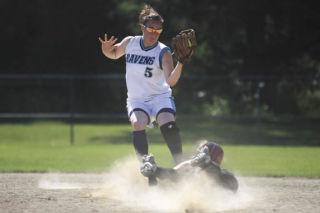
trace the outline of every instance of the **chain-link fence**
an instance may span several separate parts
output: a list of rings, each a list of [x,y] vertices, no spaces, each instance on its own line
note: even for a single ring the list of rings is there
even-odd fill
[[[84,120],[123,120],[127,119],[126,102],[126,85],[124,75],[118,75],[91,75],[47,74],[43,75],[35,74],[0,75],[0,119],[4,121],[10,120],[35,119],[61,119],[70,122],[71,143],[73,144],[74,122]],[[310,112],[298,113],[293,113],[290,102],[286,105],[286,100],[282,100],[276,95],[263,91],[277,86],[277,81],[296,83],[304,80],[315,81],[315,79],[301,78],[285,78],[253,76],[234,77],[222,76],[192,77],[183,75],[177,86],[173,88],[178,117],[195,120],[203,118],[207,119],[221,117],[245,117],[255,121],[253,127],[257,130],[255,136],[258,144],[262,139],[260,126],[264,117],[281,118],[294,118],[293,124],[301,119],[310,120],[310,126],[314,125],[312,120],[319,120],[316,108],[320,102],[319,90],[308,96],[300,98],[306,109],[311,108]],[[275,109],[287,108],[288,113],[272,113],[269,104]],[[290,96],[289,92],[282,97]],[[266,98],[273,101],[266,102]]]

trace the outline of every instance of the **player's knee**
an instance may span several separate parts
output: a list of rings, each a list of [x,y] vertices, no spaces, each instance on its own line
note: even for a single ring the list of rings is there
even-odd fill
[[[179,132],[179,128],[177,126],[175,121],[170,121],[172,122],[168,122],[164,124],[160,127],[160,129],[163,134],[178,134]]]
[[[179,129],[174,121],[172,121],[165,124],[160,127],[161,132],[165,140],[169,146],[170,147],[175,150],[176,148],[177,150],[177,151],[174,151],[175,154],[180,153],[181,153],[179,150],[181,150],[181,140],[180,136]]]
[[[162,126],[170,122],[174,122],[175,120],[174,114],[170,112],[160,112],[162,113],[158,113],[157,118],[157,123],[160,125],[158,126]]]
[[[143,122],[136,120],[132,121],[131,120],[131,124],[134,131],[139,131],[144,130],[147,124],[145,123],[147,122]]]

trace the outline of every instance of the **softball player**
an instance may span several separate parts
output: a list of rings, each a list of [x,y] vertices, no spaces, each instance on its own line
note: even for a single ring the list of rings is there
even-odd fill
[[[176,124],[175,119],[176,108],[175,107],[171,89],[178,81],[181,75],[183,64],[179,62],[174,66],[170,48],[158,41],[160,35],[163,30],[163,19],[152,7],[145,5],[139,16],[139,20],[142,36],[129,36],[124,38],[120,43],[116,43],[117,39],[113,35],[109,40],[106,33],[104,39],[98,37],[101,43],[103,55],[111,59],[117,59],[125,55],[126,59],[126,81],[128,93],[127,104],[128,115],[132,126],[133,144],[137,154],[141,156],[148,154],[148,145],[145,128],[155,120],[160,127],[161,132],[165,140],[176,163],[181,162],[182,146],[179,130]]]
[[[194,157],[189,160],[182,162],[173,168],[160,167],[155,163],[153,155],[144,155],[142,159],[143,163],[140,169],[141,174],[149,178],[149,185],[157,185],[157,179],[168,179],[174,182],[178,181],[185,177],[198,174],[203,171],[217,183],[226,189],[236,192],[238,189],[238,182],[235,176],[229,171],[220,167],[223,157],[224,153],[222,147],[216,143],[212,142],[207,142],[199,147],[197,153]]]

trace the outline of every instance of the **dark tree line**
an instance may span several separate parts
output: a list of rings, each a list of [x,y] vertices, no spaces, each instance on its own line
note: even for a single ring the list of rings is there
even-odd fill
[[[180,104],[194,101],[194,103],[181,107],[187,112],[205,112],[207,106],[218,104],[222,101],[226,101],[230,112],[251,112],[255,107],[257,91],[259,88],[261,105],[268,111],[275,113],[286,113],[303,114],[307,112],[319,112],[320,101],[319,89],[320,67],[320,13],[316,1],[290,0],[257,0],[206,0],[196,1],[166,0],[144,1],[150,4],[165,18],[164,31],[159,40],[169,45],[172,37],[182,29],[191,28],[196,29],[199,45],[191,63],[185,67],[182,79],[174,91]],[[79,1],[11,1],[7,0],[0,3],[3,10],[1,17],[5,24],[1,32],[2,49],[0,73],[52,73],[93,74],[124,73],[125,67],[124,60],[109,60],[102,55],[97,37],[106,32],[121,39],[128,35],[139,34],[138,15],[144,2],[136,0],[120,1],[115,0]],[[94,108],[107,105],[107,97],[103,103],[90,104]],[[121,98],[114,99],[122,103],[126,92],[121,92]],[[85,92],[86,88],[83,83],[76,88]],[[77,106],[85,111],[86,107],[84,103]],[[116,89],[108,93],[116,95]],[[0,91],[3,95],[7,91],[3,89]],[[13,91],[5,97],[14,95]],[[119,89],[125,89],[122,83]],[[106,90],[101,84],[101,89]]]

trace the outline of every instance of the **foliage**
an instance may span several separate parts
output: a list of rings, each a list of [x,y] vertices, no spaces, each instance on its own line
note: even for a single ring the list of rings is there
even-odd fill
[[[159,40],[169,45],[172,37],[183,28],[195,28],[200,45],[195,53],[191,63],[185,66],[183,77],[193,78],[192,87],[178,84],[175,89],[175,93],[182,102],[188,102],[188,97],[182,93],[195,95],[204,90],[205,95],[196,101],[202,106],[215,105],[214,96],[228,101],[228,107],[232,113],[246,112],[254,109],[259,82],[263,81],[265,85],[260,91],[260,104],[266,106],[268,111],[275,113],[298,114],[319,113],[319,98],[313,94],[320,90],[319,84],[320,70],[319,15],[316,2],[293,0],[274,1],[234,0],[225,1],[217,0],[188,1],[174,0],[150,0],[145,2],[152,5],[165,18],[164,31]],[[1,73],[74,73],[78,74],[91,73],[124,73],[125,67],[124,60],[108,60],[102,55],[97,37],[107,33],[122,39],[126,36],[139,34],[138,15],[143,5],[141,1],[136,0],[120,1],[78,1],[72,0],[62,4],[54,1],[46,1],[20,2],[20,7],[16,7],[16,1],[5,1],[0,3],[7,8],[2,15],[6,23],[0,38],[4,41],[1,68]],[[220,82],[205,82],[195,80],[199,76],[205,78],[209,76],[225,76],[227,80]],[[189,113],[203,113],[200,107],[190,105],[185,111]],[[112,94],[117,89],[110,87],[107,93]],[[111,100],[119,105],[122,100]],[[87,88],[79,88],[81,94]],[[41,109],[48,109],[44,104]],[[126,90],[121,85],[120,90]],[[92,107],[99,107],[98,103]]]

